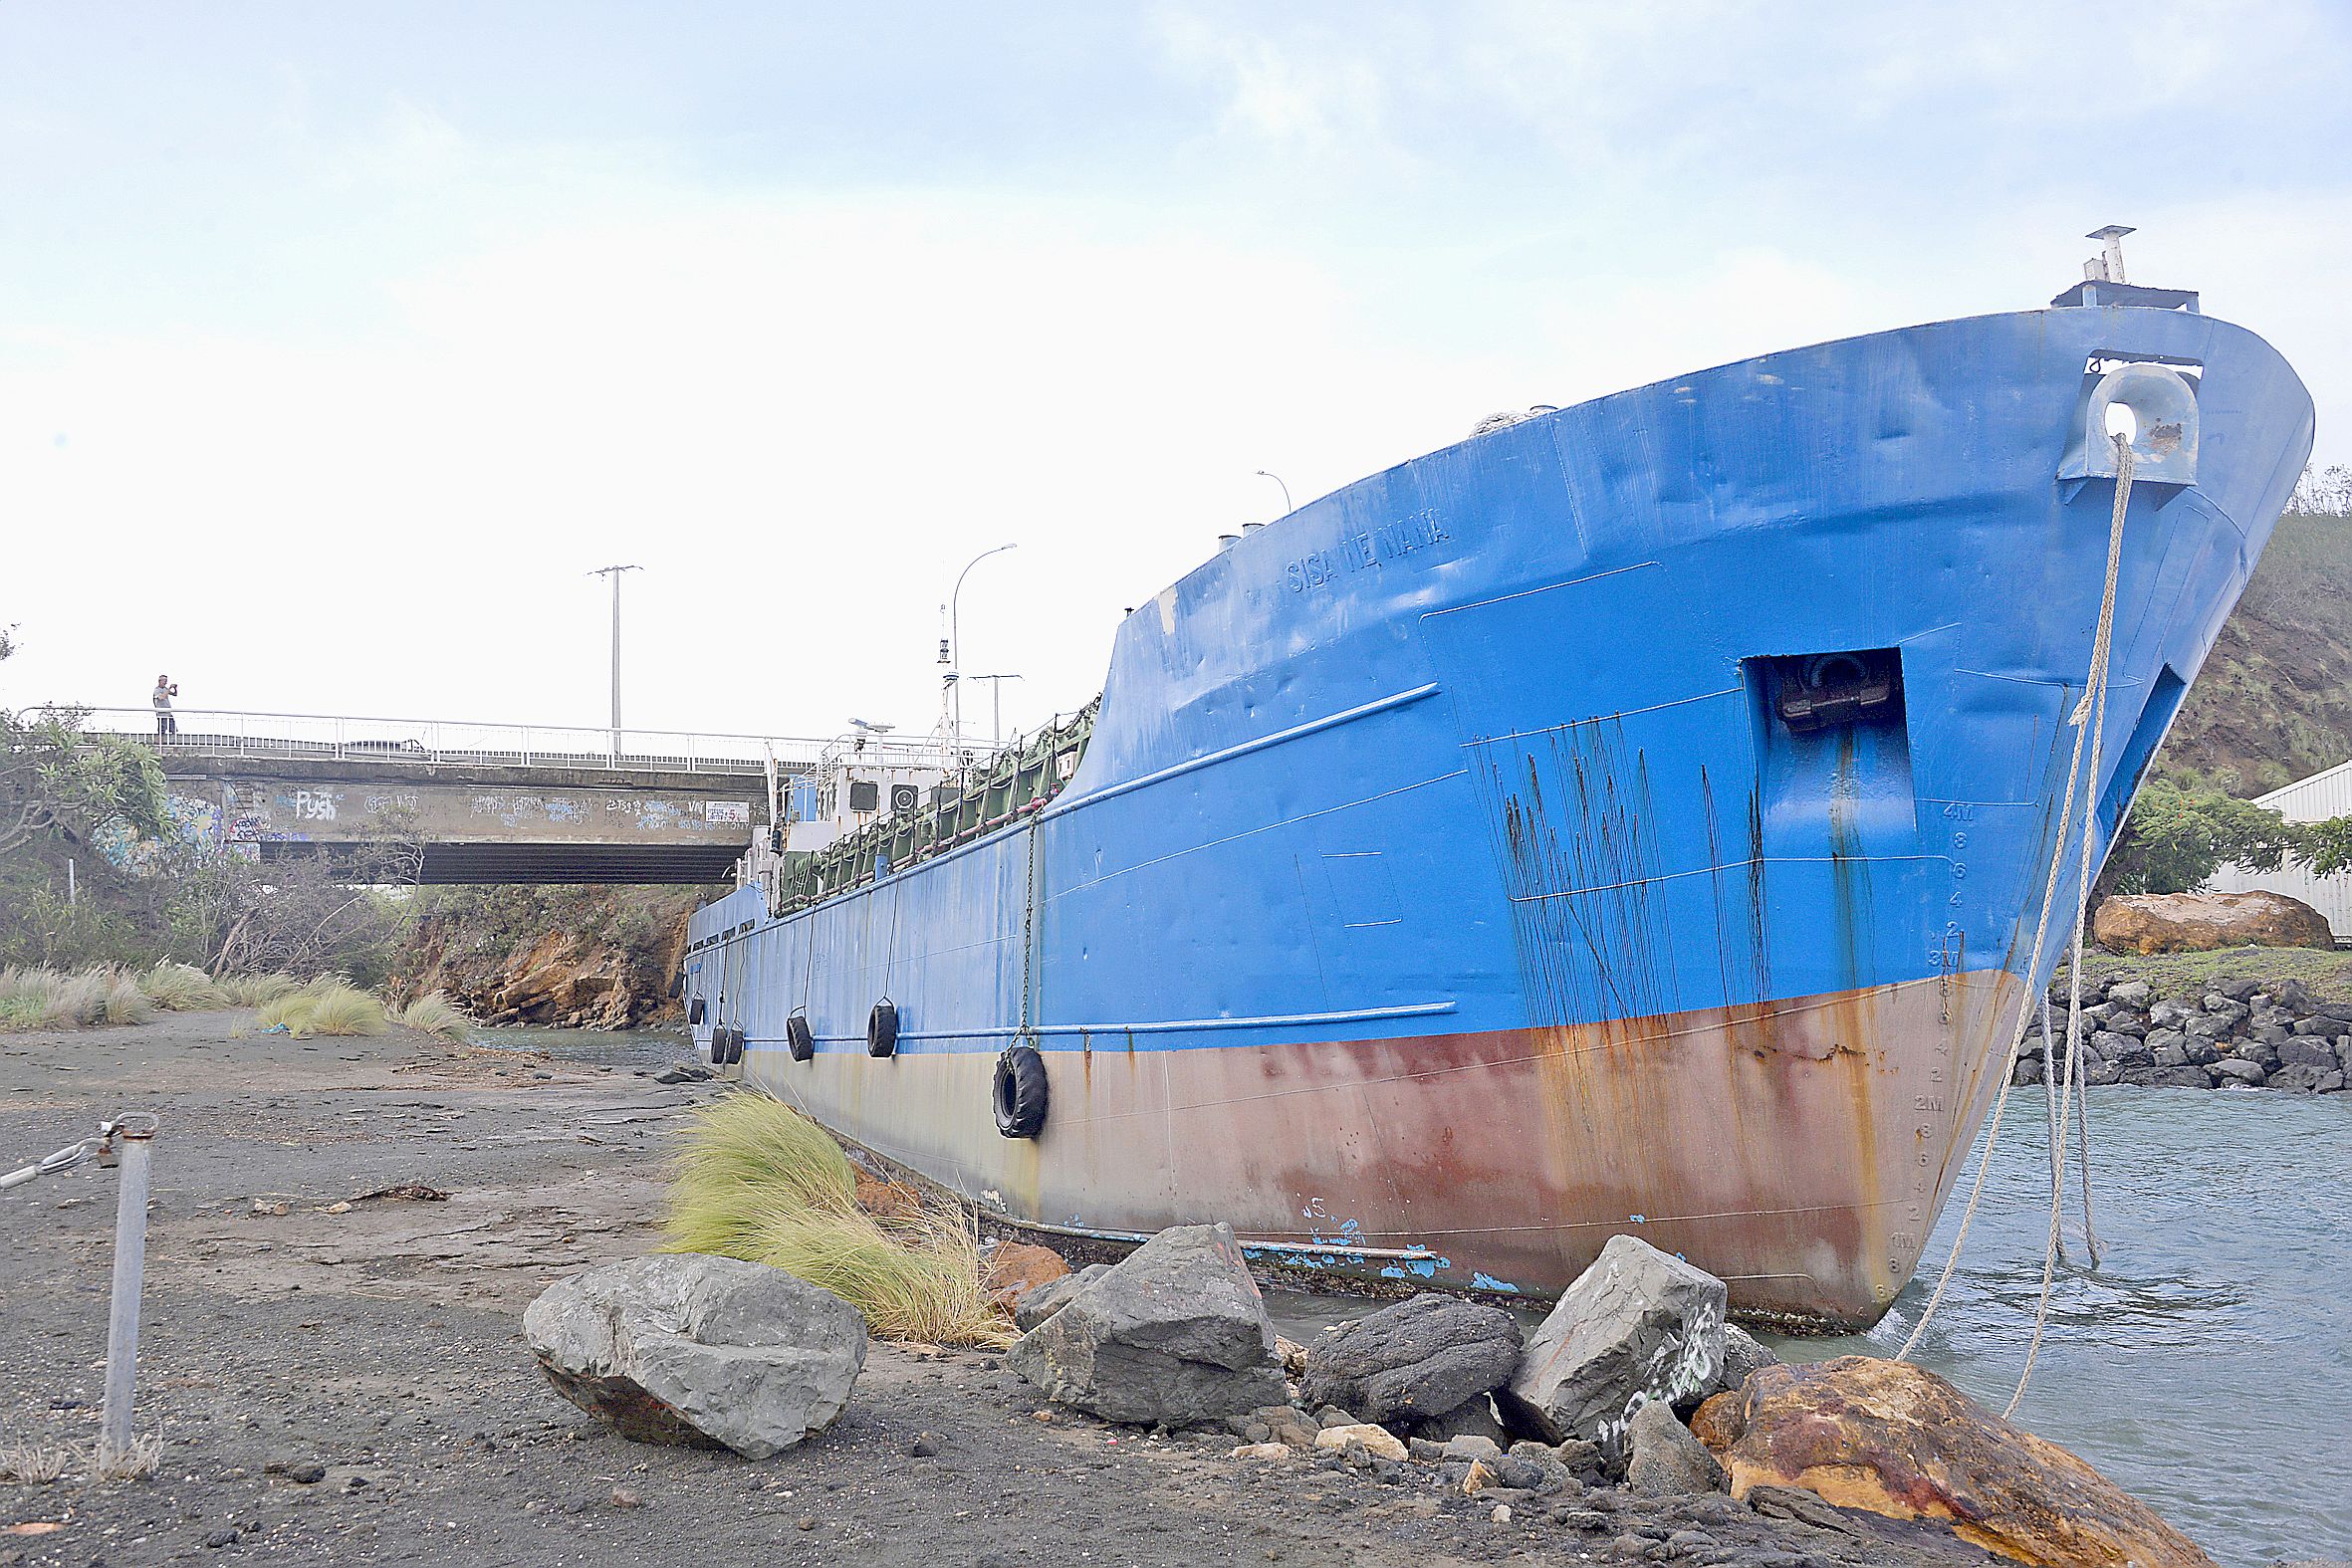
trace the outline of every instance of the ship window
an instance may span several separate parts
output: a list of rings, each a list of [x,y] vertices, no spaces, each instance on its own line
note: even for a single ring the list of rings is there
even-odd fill
[[[863,812],[875,810],[879,803],[879,786],[876,781],[851,781],[849,787],[849,807],[852,812]]]

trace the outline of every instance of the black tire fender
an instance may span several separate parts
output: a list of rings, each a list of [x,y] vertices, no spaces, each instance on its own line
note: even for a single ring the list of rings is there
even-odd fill
[[[793,1060],[801,1062],[809,1061],[815,1055],[813,1030],[805,1014],[797,1010],[787,1020],[786,1032],[789,1051]]]
[[[894,1003],[886,997],[875,1004],[869,1014],[867,1033],[867,1047],[869,1056],[880,1058],[893,1056],[899,1032],[899,1014]]]
[[[724,1054],[720,1064],[729,1065],[740,1063],[743,1057],[746,1035],[739,1026],[728,1025],[721,1032],[722,1038],[718,1043],[723,1045]]]
[[[994,1112],[998,1130],[1004,1138],[1038,1138],[1048,1117],[1049,1087],[1047,1070],[1041,1052],[1028,1044],[1018,1044],[1007,1048],[998,1058],[993,1083]]]

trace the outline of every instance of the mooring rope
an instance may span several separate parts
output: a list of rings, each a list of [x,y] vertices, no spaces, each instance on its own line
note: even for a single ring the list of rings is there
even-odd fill
[[[2039,1009],[2043,1062],[2040,1076],[2044,1089],[2050,1184],[2053,1195],[2063,1191],[2056,1146],[2067,1132],[2058,1119],[2059,1112],[2057,1096],[2058,1081],[2055,1039],[2046,988],[2039,999]]]
[[[2131,480],[2131,457],[2128,442],[2118,435],[2118,475],[2100,612],[2084,694],[2071,717],[2075,733],[2059,823],[2025,975],[2029,983],[2039,972],[2074,813],[2086,740],[2091,726],[2094,689],[2103,694],[2115,603],[2125,514]],[[2000,1070],[1999,1087],[1986,1133],[1986,1143],[1952,1246],[1928,1302],[1895,1359],[1908,1360],[1938,1310],[1957,1267],[1984,1194],[2031,1008],[2021,1005]],[[2077,978],[2070,1003],[2068,1080],[2072,1077],[2072,1042],[2079,1037],[2079,957],[2073,969]],[[2096,789],[2095,760],[2090,787],[2083,791],[2083,858],[2087,863],[2092,825],[2089,797]],[[2052,1197],[2053,1209],[2062,1203],[2063,1159],[2059,1155]],[[2047,1266],[2033,1346],[2037,1349],[2048,1297]],[[2080,900],[2075,909],[2075,935],[2078,950],[2084,911]],[[2059,1102],[2062,1116],[2068,1103],[2062,1092]],[[2045,1033],[2045,1076],[2049,1040]],[[2032,1359],[2030,1352],[2025,1373],[2030,1374]]]
[[[2090,1171],[2088,1161],[2090,1147],[2087,1126],[2087,1094],[2078,1093],[2075,1100],[2078,1147],[2077,1165],[2082,1206],[2082,1218],[2085,1242],[2093,1268],[2099,1267],[2101,1260],[2101,1248],[2093,1226]]]
[[[2097,788],[2111,649],[2112,624],[2125,516],[2133,480],[2133,455],[2127,438],[2114,435],[2117,469],[2105,586],[2093,654],[2094,683],[2076,712],[2079,721],[2088,709],[2090,765],[2086,792],[2070,970],[2067,1064],[2059,1096],[2061,1124],[2067,1120],[2075,1090],[2081,1039],[2082,949],[2093,873],[2093,815],[2089,801]],[[2037,1359],[2046,1328],[2063,1208],[2063,1193],[2053,1193],[2037,1309],[2026,1360],[2003,1417],[2013,1415],[2020,1404]],[[2062,1185],[2066,1144],[2059,1140],[2058,1167]]]

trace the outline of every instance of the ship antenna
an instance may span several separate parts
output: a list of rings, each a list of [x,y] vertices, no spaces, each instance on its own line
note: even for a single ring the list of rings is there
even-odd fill
[[[2089,233],[2086,237],[2103,241],[2103,250],[2100,256],[2091,259],[2084,264],[2085,281],[2112,283],[2120,285],[2127,283],[2121,245],[2122,236],[2137,232],[2132,226],[2108,225]]]

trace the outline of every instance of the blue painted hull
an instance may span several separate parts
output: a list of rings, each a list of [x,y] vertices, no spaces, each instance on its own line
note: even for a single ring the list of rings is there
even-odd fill
[[[692,938],[743,929],[689,961],[688,989],[748,1035],[747,1075],[849,1137],[1016,1219],[1119,1234],[1211,1218],[1329,1265],[1465,1287],[1556,1291],[1614,1231],[1635,1230],[1725,1276],[1747,1310],[1846,1324],[1874,1320],[1909,1275],[1988,1102],[2014,1010],[2047,977],[2025,974],[2101,593],[2114,481],[2078,473],[2099,364],[2119,358],[2194,366],[2193,482],[2143,480],[2131,491],[2093,847],[2098,852],[2249,572],[2310,449],[2312,404],[2290,368],[2255,336],[2198,314],[2098,307],[1969,319],[1788,351],[1618,394],[1472,439],[1349,486],[1237,543],[1133,613],[1119,631],[1096,729],[1070,785],[1022,824],[779,920],[749,887],[696,914]],[[1804,733],[1780,709],[1774,682],[1841,650],[1878,650],[1899,672],[1899,697],[1869,721]],[[999,1137],[987,1088],[996,1053],[1022,1039],[1046,1055],[1052,1113],[1036,1141]],[[867,1010],[887,995],[903,1019],[895,1058],[864,1054]],[[797,1008],[819,1038],[810,1063],[783,1049]]]

